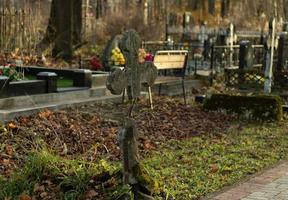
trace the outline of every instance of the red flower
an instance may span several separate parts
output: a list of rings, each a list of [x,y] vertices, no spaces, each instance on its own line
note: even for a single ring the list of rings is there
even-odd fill
[[[90,61],[91,69],[94,70],[99,70],[103,69],[103,66],[100,60],[95,56],[93,57],[92,57]]]

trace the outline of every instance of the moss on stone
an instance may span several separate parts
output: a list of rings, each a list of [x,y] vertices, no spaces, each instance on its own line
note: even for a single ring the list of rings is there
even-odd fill
[[[159,185],[158,181],[157,181],[151,177],[149,173],[145,168],[143,165],[139,164],[134,167],[134,173],[136,176],[138,183],[144,187],[146,187],[149,191],[153,193],[158,192],[160,186]]]
[[[205,99],[204,104],[204,108],[208,110],[214,111],[221,110],[225,110],[232,113],[243,114],[250,112],[252,119],[265,120],[274,120],[279,121],[283,118],[282,103],[282,99],[278,96],[259,95],[255,96],[240,96],[224,94],[214,94],[209,98]]]

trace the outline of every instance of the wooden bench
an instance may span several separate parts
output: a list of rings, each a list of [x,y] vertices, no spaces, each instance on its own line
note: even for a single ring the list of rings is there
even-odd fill
[[[186,105],[186,101],[185,80],[185,75],[188,57],[188,51],[184,50],[165,50],[161,51],[157,51],[154,58],[154,64],[157,68],[159,75],[155,83],[155,84],[159,84],[159,95],[161,94],[162,84],[165,83],[175,82],[181,80],[183,93],[184,102]]]
[[[166,83],[177,82],[180,80],[182,82],[182,86],[184,102],[186,105],[186,98],[185,83],[184,81],[188,55],[188,51],[184,50],[166,50],[162,51],[157,51],[154,57],[154,61],[153,62],[156,67],[158,71],[158,76],[154,84],[159,84],[159,96],[161,93],[162,84]],[[151,87],[143,82],[142,85],[148,87],[149,100],[150,102],[151,109],[153,109],[153,105]],[[123,91],[122,102],[123,104],[125,100],[126,90],[126,89]]]

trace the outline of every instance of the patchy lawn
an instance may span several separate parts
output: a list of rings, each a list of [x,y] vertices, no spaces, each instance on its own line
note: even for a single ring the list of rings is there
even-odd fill
[[[139,145],[143,162],[148,172],[156,181],[154,195],[156,199],[196,199],[218,190],[262,169],[286,158],[288,154],[288,134],[286,122],[265,124],[254,124],[246,122],[239,122],[234,118],[221,113],[208,113],[196,105],[187,107],[181,104],[182,99],[174,99],[161,97],[155,100],[156,107],[155,111],[150,111],[146,102],[141,102],[137,108],[134,115],[139,128]],[[6,128],[1,127],[0,148],[0,199],[55,199],[121,199],[122,194],[129,192],[131,188],[122,185],[120,166],[120,154],[117,142],[118,118],[122,116],[126,106],[117,106],[110,104],[92,105],[56,112],[44,111],[36,115],[26,118],[20,118],[8,124]]]
[[[225,186],[230,185],[264,168],[274,164],[283,159],[287,159],[288,151],[288,127],[287,123],[279,123],[277,124],[244,124],[242,125],[236,124],[229,129],[226,133],[215,135],[202,135],[179,141],[173,139],[164,145],[156,152],[154,152],[145,159],[145,163],[154,178],[155,176],[159,182],[163,183],[163,188],[167,199],[196,199],[218,190]]]

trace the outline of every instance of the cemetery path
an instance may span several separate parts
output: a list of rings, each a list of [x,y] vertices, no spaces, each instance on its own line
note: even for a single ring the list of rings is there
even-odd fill
[[[247,181],[238,185],[238,186],[229,189],[224,192],[217,195],[213,197],[207,199],[214,200],[271,200],[288,200],[288,170],[287,172],[288,165],[288,161],[285,161],[277,166],[268,170],[257,176],[251,178]]]

